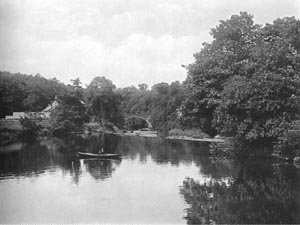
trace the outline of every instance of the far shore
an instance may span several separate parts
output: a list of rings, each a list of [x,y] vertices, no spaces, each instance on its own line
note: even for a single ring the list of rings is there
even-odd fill
[[[127,136],[133,136],[148,137],[158,137],[157,131],[146,131],[137,130],[130,132],[131,131],[124,132],[126,133],[122,133],[122,135]]]
[[[177,135],[179,136],[168,136],[163,139],[176,140],[184,140],[191,141],[208,142],[224,142],[225,140],[221,138],[195,138],[187,136],[181,136]],[[156,131],[135,131],[131,132],[127,132],[122,134],[122,135],[127,136],[131,136],[148,137],[158,137],[158,135]]]
[[[178,140],[185,140],[192,141],[207,142],[223,142],[226,140],[219,138],[194,138],[186,136],[167,136],[169,137],[165,137],[165,139]]]

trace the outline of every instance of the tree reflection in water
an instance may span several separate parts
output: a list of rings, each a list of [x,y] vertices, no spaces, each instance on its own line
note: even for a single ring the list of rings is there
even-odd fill
[[[74,182],[77,183],[79,182],[79,178],[81,174],[86,172],[90,174],[95,180],[104,180],[112,176],[113,172],[115,171],[117,166],[121,165],[121,160],[114,160],[106,159],[108,160],[98,159],[81,159],[79,160],[74,160],[73,163],[72,173]]]
[[[75,184],[79,184],[82,177],[88,177],[99,182],[112,177],[122,161],[110,160],[79,160],[76,155],[77,151],[95,152],[102,147],[108,152],[122,154],[123,163],[136,161],[140,164],[146,164],[148,160],[151,167],[153,162],[157,165],[169,165],[173,167],[188,166],[192,164],[199,168],[199,173],[203,179],[211,181],[205,184],[192,179],[185,179],[180,190],[189,206],[186,217],[188,223],[294,223],[300,223],[300,170],[295,168],[291,165],[271,165],[272,161],[255,159],[249,162],[234,162],[230,160],[211,159],[207,156],[208,152],[208,144],[204,143],[172,140],[168,141],[157,138],[127,137],[122,137],[111,135],[96,135],[87,137],[81,136],[44,139],[39,142],[29,143],[25,142],[7,146],[0,146],[0,179],[23,176],[27,177],[38,176],[48,172],[70,174]]]
[[[146,163],[149,158],[153,161],[158,164],[170,164],[174,166],[178,166],[183,163],[184,164],[190,164],[196,161],[197,163],[203,159],[206,160],[204,156],[208,156],[208,143],[200,142],[196,142],[176,140],[167,140],[159,138],[136,137],[134,136],[126,136],[124,137],[118,137],[119,141],[119,145],[117,147],[117,152],[121,152],[124,158],[134,160],[136,159],[142,163]]]
[[[17,177],[20,176],[32,177],[49,170],[53,171],[60,170],[64,173],[70,173],[75,183],[79,183],[79,178],[83,172],[90,173],[93,178],[98,179],[104,179],[110,177],[116,166],[120,164],[120,161],[102,161],[87,161],[86,159],[82,165],[75,154],[79,151],[94,152],[96,153],[101,146],[105,147],[105,152],[115,152],[115,149],[118,142],[111,136],[98,135],[87,138],[78,136],[68,137],[63,139],[57,138],[52,138],[44,139],[32,143],[28,142],[14,143],[7,146],[0,146],[0,179],[4,179],[9,176]]]
[[[300,223],[300,176],[299,171],[295,170],[292,165],[272,165],[269,163],[239,163],[237,177],[229,179],[225,182],[218,179],[212,179],[210,182],[201,184],[193,179],[187,177],[184,181],[180,191],[189,206],[186,217],[188,224],[202,224],[225,223],[277,223]],[[263,165],[262,169],[259,165]]]

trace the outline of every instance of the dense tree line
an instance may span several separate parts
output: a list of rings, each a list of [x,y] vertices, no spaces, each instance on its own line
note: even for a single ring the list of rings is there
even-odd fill
[[[62,83],[55,79],[47,79],[38,74],[34,76],[30,75],[20,74],[21,73],[14,74],[7,72],[0,72],[0,118],[2,118],[6,115],[10,115],[14,112],[31,111],[39,111],[43,109],[54,99],[55,95],[59,95],[68,92],[70,88],[66,85]]]
[[[139,89],[132,87],[124,88],[119,91],[123,99],[122,105],[126,113],[142,113],[150,115],[155,129],[168,129],[176,127],[185,128],[200,128],[212,136],[219,134],[234,137],[240,141],[248,143],[267,142],[272,143],[282,137],[295,121],[299,119],[300,96],[300,21],[293,17],[274,20],[273,24],[267,24],[263,26],[254,23],[252,15],[243,12],[225,21],[220,21],[219,25],[211,30],[213,41],[209,43],[204,43],[202,50],[194,55],[195,62],[187,66],[188,74],[187,79],[182,84],[175,82],[170,85],[163,83],[154,85],[151,90]]]
[[[292,17],[288,17],[275,20],[272,24],[260,25],[254,23],[253,16],[245,12],[232,16],[211,30],[213,41],[209,43],[204,43],[202,49],[194,54],[195,62],[186,66],[188,73],[186,80],[181,83],[177,81],[170,84],[164,83],[155,84],[149,90],[147,84],[141,84],[137,87],[116,88],[113,82],[103,77],[97,77],[85,88],[81,88],[79,79],[72,80],[73,85],[65,85],[54,79],[48,80],[39,75],[30,76],[5,72],[0,72],[1,117],[16,111],[37,111],[42,109],[51,102],[55,95],[59,95],[62,103],[67,109],[76,110],[67,104],[71,102],[84,102],[85,113],[92,120],[102,124],[109,122],[124,126],[124,115],[129,114],[143,115],[149,117],[154,129],[165,132],[173,128],[189,129],[193,128],[201,129],[212,136],[219,134],[226,136],[234,137],[238,140],[250,144],[262,142],[287,144],[290,140],[288,130],[299,131],[300,127],[295,127],[300,116],[300,21]],[[79,106],[77,113],[83,114],[83,110]]]
[[[120,97],[115,92],[115,85],[109,80],[104,77],[95,77],[86,88],[82,88],[79,78],[73,79],[68,92],[62,95],[58,96],[58,106],[51,114],[51,126],[55,132],[59,134],[82,129],[84,124],[90,122],[94,122],[98,123],[103,127],[108,124],[122,126],[123,122],[123,117],[120,108]]]
[[[122,106],[124,114],[130,114],[145,115],[150,117],[150,121],[154,129],[162,131],[166,131],[176,127],[180,127],[180,123],[178,115],[178,111],[179,107],[185,96],[186,89],[185,86],[178,81],[170,83],[159,83],[152,86],[151,90],[147,90],[147,85],[143,84],[140,84],[138,89],[132,86],[124,88],[117,90],[122,99]]]
[[[34,76],[17,73],[13,74],[8,72],[0,72],[0,114],[1,118],[10,115],[14,112],[26,112],[30,113],[21,122],[26,126],[26,130],[34,130],[35,125],[30,120],[38,120],[35,115],[29,112],[40,112],[55,100],[58,102],[58,106],[52,113],[50,119],[50,128],[53,132],[58,133],[80,129],[84,123],[89,121],[89,116],[93,121],[100,122],[109,122],[118,124],[122,124],[122,116],[119,109],[120,99],[115,92],[115,87],[112,82],[103,77],[97,77],[85,88],[81,87],[81,82],[79,78],[72,80],[72,85],[66,85],[55,79],[47,79],[38,74]]]
[[[300,116],[300,21],[292,17],[288,17],[275,20],[272,24],[260,25],[254,23],[253,16],[241,11],[240,15],[234,15],[211,30],[213,41],[209,43],[204,43],[201,51],[195,54],[195,62],[187,66],[188,75],[186,80],[181,84],[177,82],[170,84],[162,83],[154,85],[151,90],[140,88],[130,87],[119,90],[123,100],[122,104],[126,113],[142,113],[150,115],[155,129],[169,130],[175,127],[183,129],[192,128],[200,128],[212,136],[218,134],[233,137],[240,142],[248,144],[271,143],[280,142],[280,146],[291,145],[289,130],[298,131],[292,135],[298,137],[300,126],[294,127]]]

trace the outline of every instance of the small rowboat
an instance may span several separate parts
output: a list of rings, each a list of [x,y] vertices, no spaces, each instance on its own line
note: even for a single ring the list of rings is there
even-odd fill
[[[96,154],[92,153],[78,152],[77,153],[79,157],[88,158],[119,158],[122,156],[119,154],[111,154],[107,153],[109,154],[104,153]]]

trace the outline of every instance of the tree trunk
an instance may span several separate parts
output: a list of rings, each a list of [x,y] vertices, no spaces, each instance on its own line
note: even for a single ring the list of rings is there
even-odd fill
[[[103,107],[103,103],[101,102],[100,108],[101,112],[101,124],[104,128],[104,123],[105,115]]]

